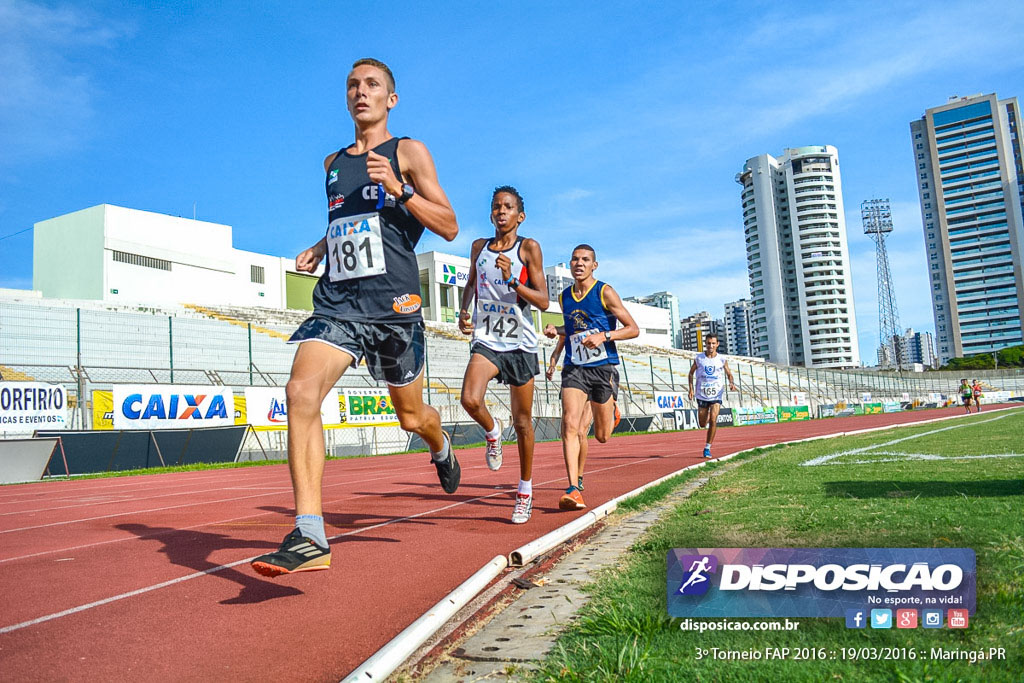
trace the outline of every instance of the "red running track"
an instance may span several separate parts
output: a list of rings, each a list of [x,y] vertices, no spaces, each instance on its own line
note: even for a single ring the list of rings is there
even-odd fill
[[[339,680],[494,556],[507,553],[582,514],[558,511],[557,500],[566,483],[559,443],[537,444],[534,469],[535,509],[529,524],[511,525],[512,495],[519,473],[515,446],[506,446],[505,466],[497,473],[485,468],[482,448],[459,451],[463,483],[453,496],[442,493],[427,455],[417,454],[330,461],[323,476],[327,534],[333,538],[333,569],[268,580],[252,572],[247,561],[274,548],[293,526],[292,497],[287,467],[276,466],[79,481],[55,481],[0,487],[0,678],[22,681],[82,680]],[[616,437],[606,444],[591,443],[584,499],[592,507],[700,460],[703,431]],[[958,407],[924,412],[866,416],[719,430],[715,454],[824,434],[921,421],[960,414]]]

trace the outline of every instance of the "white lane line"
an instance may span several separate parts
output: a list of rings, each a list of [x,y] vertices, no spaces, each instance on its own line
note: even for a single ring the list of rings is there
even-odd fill
[[[189,580],[212,574],[250,562],[260,555],[256,555],[233,562],[190,574],[149,586],[112,596],[99,600],[26,621],[0,628],[0,634],[8,633],[63,617],[73,615],[97,607],[171,586]],[[459,501],[429,510],[349,531],[329,537],[329,541],[373,530],[436,513],[496,496],[508,495],[511,487],[463,501]],[[591,473],[600,472],[638,464],[659,458],[646,458],[634,463],[626,463],[596,470]],[[559,479],[540,482],[540,485],[546,485]]]
[[[821,465],[840,457],[868,452],[880,448],[946,431],[983,424],[1009,417],[1011,414],[1004,414],[985,420],[962,423],[896,439],[855,449],[813,458],[800,464],[800,466],[814,466]]]
[[[271,494],[261,493],[251,495],[217,499],[205,501],[196,501],[179,505],[172,505],[142,510],[129,511],[91,517],[49,523],[45,524],[0,530],[0,534],[4,534],[79,523],[124,516],[132,516],[181,508],[194,507],[254,498],[269,495],[273,496],[289,494],[293,491],[289,488],[283,488],[280,492]],[[325,484],[324,488],[328,488],[345,485],[371,482],[386,478],[391,475],[384,475],[360,480]]]
[[[129,541],[156,538],[162,534],[155,534],[146,537],[129,536],[70,547],[65,547],[29,554],[0,559],[0,564],[53,554],[61,554],[98,546]],[[276,512],[267,512],[257,513],[250,513],[236,517],[177,528],[174,531],[180,531],[206,527],[210,527],[244,519],[254,519],[265,516],[280,514]],[[342,497],[324,501],[324,506],[338,504],[357,499],[378,496],[379,491]],[[412,484],[396,488],[395,492],[422,487],[425,484]],[[588,474],[593,474],[624,466],[618,465],[609,467],[591,470]],[[506,493],[512,490],[511,485],[506,486],[496,485],[501,488],[496,493]],[[463,467],[467,472],[476,469],[483,469],[483,465]],[[408,473],[406,468],[397,468],[393,474],[398,475]],[[538,486],[556,482],[562,477],[542,482],[538,482]],[[346,482],[338,482],[333,484],[325,485],[325,489],[341,485]],[[561,470],[561,464],[552,464],[550,469]],[[536,466],[535,472],[541,471],[544,466]],[[291,493],[291,487],[280,491]],[[363,480],[351,483],[364,483]]]
[[[867,464],[886,462],[911,461],[935,461],[980,459],[1003,458],[1024,457],[1024,453],[984,454],[957,456],[942,456],[930,454],[907,453],[891,451],[871,452],[870,455],[897,456],[892,457],[863,460],[857,460],[826,463],[832,465]]]

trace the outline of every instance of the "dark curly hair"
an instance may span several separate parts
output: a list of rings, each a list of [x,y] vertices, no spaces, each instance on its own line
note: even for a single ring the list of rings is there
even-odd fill
[[[492,205],[495,197],[500,193],[508,193],[517,198],[518,210],[521,214],[525,212],[524,205],[524,201],[518,190],[514,187],[510,185],[503,185],[495,188],[492,194]]]

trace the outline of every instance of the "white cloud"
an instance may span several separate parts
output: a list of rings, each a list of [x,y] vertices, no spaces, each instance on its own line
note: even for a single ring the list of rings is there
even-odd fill
[[[83,60],[75,58],[85,50],[108,49],[127,30],[125,26],[101,21],[72,6],[48,7],[23,0],[0,0],[0,147],[5,151],[1,159],[8,163],[41,155],[50,155],[76,147],[87,137],[94,117],[94,102],[97,88]]]

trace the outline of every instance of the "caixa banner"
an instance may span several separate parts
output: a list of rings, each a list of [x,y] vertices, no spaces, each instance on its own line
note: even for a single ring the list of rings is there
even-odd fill
[[[845,617],[847,609],[924,608],[960,608],[974,614],[976,595],[975,552],[965,548],[688,548],[670,550],[667,559],[667,612],[674,617]]]
[[[229,426],[234,424],[233,391],[228,387],[174,385],[113,385],[113,429],[183,429],[200,427]]]

